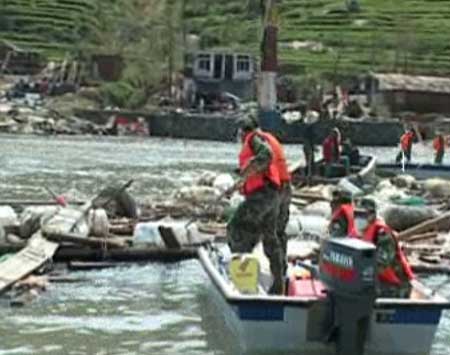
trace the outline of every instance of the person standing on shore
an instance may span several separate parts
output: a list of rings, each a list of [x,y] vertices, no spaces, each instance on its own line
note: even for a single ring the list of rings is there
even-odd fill
[[[435,151],[435,158],[434,163],[439,165],[442,164],[443,160],[445,154],[446,142],[445,138],[442,133],[439,132],[433,141],[433,147]]]
[[[322,149],[324,165],[324,171],[323,173],[325,177],[331,176],[332,172],[332,165],[340,162],[340,154],[341,136],[340,132],[338,128],[334,128],[331,132],[325,139],[322,144]]]
[[[404,133],[400,138],[400,151],[397,156],[396,158],[396,162],[401,163],[404,158],[408,164],[411,160],[412,146],[416,135],[413,129],[410,129],[410,130]]]
[[[256,244],[262,239],[264,251],[270,262],[271,271],[274,281],[268,293],[275,294],[282,294],[284,285],[284,267],[286,258],[283,254],[283,248],[277,234],[278,221],[280,210],[280,196],[281,184],[279,164],[276,162],[279,155],[278,147],[274,144],[268,133],[259,130],[255,120],[248,118],[239,123],[240,136],[243,144],[239,157],[239,165],[242,182],[241,193],[245,196],[245,200],[240,204],[227,226],[227,235],[231,253],[251,253]]]
[[[312,112],[306,115],[305,122],[305,126],[303,138],[303,150],[305,161],[305,167],[306,165],[305,173],[307,184],[310,185],[312,177],[315,172],[315,148],[314,144],[316,139],[315,128],[315,124],[317,119]]]

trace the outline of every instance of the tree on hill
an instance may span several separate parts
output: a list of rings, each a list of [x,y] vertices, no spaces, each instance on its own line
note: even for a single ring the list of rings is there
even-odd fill
[[[102,30],[97,34],[95,50],[110,53],[120,54],[125,60],[125,69],[122,81],[118,83],[108,84],[103,88],[103,95],[107,104],[122,106],[133,108],[142,106],[154,92],[160,91],[163,86],[170,87],[172,82],[172,74],[180,68],[182,55],[182,35],[181,18],[182,2],[173,0],[127,0],[118,2],[107,10],[104,15]]]

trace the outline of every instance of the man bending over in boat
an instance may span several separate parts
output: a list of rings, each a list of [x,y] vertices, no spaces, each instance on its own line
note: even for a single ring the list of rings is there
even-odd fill
[[[227,235],[230,248],[233,253],[251,253],[256,244],[262,239],[264,251],[270,262],[270,266],[274,281],[268,293],[275,294],[283,294],[283,282],[286,258],[282,244],[277,236],[277,225],[280,212],[281,195],[280,194],[282,183],[283,172],[280,172],[280,161],[282,153],[281,147],[273,136],[257,128],[256,120],[249,118],[240,122],[240,134],[243,145],[239,157],[239,165],[243,183],[240,191],[245,197],[244,202],[240,204],[227,226]]]
[[[375,244],[377,249],[378,297],[384,297],[409,298],[411,291],[411,285],[410,281],[415,277],[408,262],[396,239],[395,232],[379,218],[377,218],[377,210],[375,201],[371,199],[367,198],[362,200],[361,205],[368,213],[367,218],[368,223],[363,232],[363,240]]]
[[[333,190],[331,205],[332,212],[332,216],[329,228],[330,236],[340,238],[347,237],[358,237],[358,233],[355,226],[354,209],[352,197],[348,191],[340,189]]]

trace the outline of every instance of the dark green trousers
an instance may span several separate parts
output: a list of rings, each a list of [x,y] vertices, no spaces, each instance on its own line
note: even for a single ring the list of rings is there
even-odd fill
[[[283,283],[284,261],[281,244],[277,234],[277,229],[280,206],[280,191],[271,186],[267,186],[262,189],[257,191],[246,197],[245,201],[240,204],[227,226],[227,235],[230,248],[233,253],[251,253],[258,242],[262,240],[264,251],[270,262],[270,266],[274,282],[269,292],[276,294],[281,294],[283,290]]]
[[[443,150],[441,150],[437,152],[435,156],[435,164],[441,164],[443,163],[443,159],[445,154],[445,151]]]

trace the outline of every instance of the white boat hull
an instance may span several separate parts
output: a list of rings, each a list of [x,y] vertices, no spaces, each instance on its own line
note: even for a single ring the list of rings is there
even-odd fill
[[[200,256],[201,263],[207,272],[212,283],[212,297],[219,313],[223,315],[227,326],[233,334],[242,352],[247,353],[269,354],[292,353],[306,355],[318,354],[325,355],[335,355],[334,343],[325,344],[321,339],[317,339],[319,323],[322,318],[319,314],[325,310],[325,301],[319,299],[264,296],[248,296],[240,295],[230,287],[219,270],[211,260],[206,249],[200,249]],[[366,354],[400,355],[422,355],[429,354],[436,331],[441,317],[442,309],[448,307],[448,303],[445,299],[439,298],[434,301],[426,302],[411,302],[407,300],[378,300],[371,322],[366,347]]]

